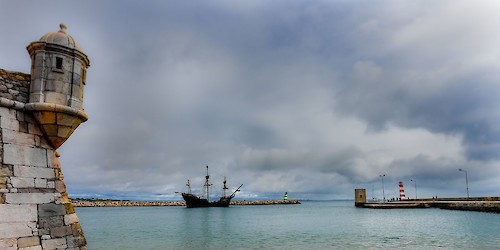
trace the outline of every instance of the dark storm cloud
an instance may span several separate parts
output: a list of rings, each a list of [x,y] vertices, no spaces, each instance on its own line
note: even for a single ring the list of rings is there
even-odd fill
[[[24,46],[50,31],[56,31],[59,22],[66,22],[69,34],[75,37],[91,60],[85,92],[85,109],[90,117],[60,150],[69,191],[75,194],[139,195],[145,198],[176,198],[173,191],[182,191],[186,179],[190,178],[195,185],[202,185],[204,166],[209,165],[216,183],[226,175],[233,187],[245,182],[243,197],[281,197],[283,192],[289,191],[303,198],[351,198],[353,187],[378,184],[380,174],[384,173],[391,182],[416,178],[422,183],[422,194],[435,195],[435,189],[455,196],[463,178],[457,168],[481,169],[481,173],[472,174],[471,183],[484,183],[483,192],[489,193],[499,186],[493,180],[500,175],[495,167],[498,163],[499,135],[498,67],[500,63],[499,36],[492,32],[500,20],[492,15],[499,6],[493,1],[480,5],[466,1],[416,2],[402,4],[398,1],[153,1],[139,3],[134,1],[106,2],[0,2],[0,22],[11,25],[2,25],[0,68],[28,72],[30,63]],[[442,181],[448,177],[451,185],[444,189]]]
[[[495,70],[484,71],[448,80],[425,78],[414,80],[415,73],[409,73],[393,74],[398,70],[393,68],[383,69],[371,62],[360,62],[355,68],[349,84],[338,94],[340,111],[349,114],[354,114],[366,120],[372,129],[383,129],[386,124],[391,123],[410,128],[421,127],[437,133],[454,134],[464,134],[463,143],[467,150],[467,156],[472,159],[480,159],[487,160],[500,158],[499,149],[500,130],[496,128],[500,121],[499,116],[500,101],[497,97],[500,92],[499,84],[500,76]],[[428,85],[435,85],[439,92],[428,92]],[[421,72],[425,74],[429,72]]]

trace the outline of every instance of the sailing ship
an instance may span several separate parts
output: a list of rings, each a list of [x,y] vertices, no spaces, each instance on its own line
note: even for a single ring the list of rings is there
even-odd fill
[[[231,195],[227,196],[226,193],[228,189],[226,183],[226,179],[224,176],[223,187],[223,193],[219,200],[210,201],[210,186],[213,186],[209,181],[208,165],[206,168],[206,172],[204,188],[204,195],[201,197],[192,194],[189,179],[186,184],[188,188],[188,193],[181,193],[184,200],[185,200],[187,208],[208,207],[227,207],[230,205],[231,199],[235,197],[236,193],[240,191],[240,189],[243,185],[242,183]]]

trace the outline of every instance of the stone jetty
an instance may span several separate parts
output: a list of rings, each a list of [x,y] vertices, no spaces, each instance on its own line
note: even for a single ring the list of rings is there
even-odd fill
[[[415,200],[408,200],[395,202],[375,203],[370,203],[358,204],[357,207],[377,209],[389,209],[393,208],[397,209],[406,208],[436,208],[452,210],[457,210],[476,211],[487,212],[500,213],[500,201],[493,201],[475,200],[472,198],[468,200],[458,200],[454,199],[450,200],[443,199]]]
[[[406,199],[397,201],[379,202],[366,202],[366,193],[364,189],[355,189],[355,206],[361,208],[384,209],[422,208],[436,208],[452,210],[478,211],[485,212],[500,213],[500,197],[488,197],[442,198]]]
[[[152,206],[184,206],[186,205],[184,201],[135,201],[113,200],[74,200],[72,204],[76,207],[129,207]],[[276,205],[297,204],[301,204],[299,200],[233,200],[230,205]]]

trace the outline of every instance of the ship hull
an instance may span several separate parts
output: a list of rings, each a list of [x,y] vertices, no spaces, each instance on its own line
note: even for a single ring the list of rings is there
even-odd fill
[[[182,196],[186,203],[186,207],[188,208],[209,207],[229,207],[231,199],[230,197],[221,197],[218,201],[208,202],[208,200],[203,198],[198,197],[192,194],[186,193],[182,193]]]
[[[187,208],[205,207],[209,207],[209,203],[207,199],[200,198],[192,194],[184,193],[182,193],[182,196],[186,203]]]
[[[218,200],[220,201],[216,201],[210,202],[210,206],[213,207],[229,207],[231,200],[231,198],[223,197],[222,197]]]

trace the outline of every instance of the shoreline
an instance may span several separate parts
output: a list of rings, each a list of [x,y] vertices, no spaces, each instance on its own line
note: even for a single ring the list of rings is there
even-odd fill
[[[132,207],[155,206],[186,206],[185,201],[134,201],[112,200],[97,200],[93,201],[89,200],[76,200],[72,202],[74,207]],[[229,204],[237,206],[241,205],[282,205],[297,204],[301,204],[299,200],[234,200]]]

